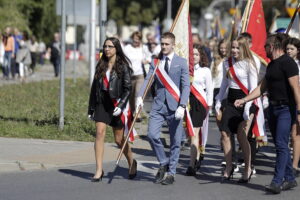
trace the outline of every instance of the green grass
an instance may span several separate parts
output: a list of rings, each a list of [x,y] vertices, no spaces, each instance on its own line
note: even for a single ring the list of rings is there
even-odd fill
[[[58,140],[92,141],[94,140],[95,132],[95,123],[87,119],[87,112],[89,93],[90,89],[89,88],[88,80],[78,79],[75,85],[72,80],[66,80],[65,91],[65,123],[63,131],[58,129],[59,115],[59,80],[46,81],[22,84],[8,85],[0,87],[0,136],[5,137],[28,138],[53,139]],[[110,126],[107,130],[106,138],[106,142],[112,142],[113,138]]]

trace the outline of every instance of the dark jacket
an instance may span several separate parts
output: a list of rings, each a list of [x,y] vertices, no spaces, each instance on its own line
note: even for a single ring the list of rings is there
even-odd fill
[[[115,99],[120,99],[120,100],[117,106],[123,110],[125,107],[130,95],[132,86],[131,83],[131,72],[129,67],[124,65],[123,70],[122,77],[118,77],[116,72],[114,71],[110,74],[109,85],[109,94],[110,98]],[[88,112],[89,115],[92,115],[94,112],[97,104],[101,103],[101,95],[103,95],[102,91],[103,85],[103,81],[102,77],[98,79],[94,78],[93,83],[91,89],[89,101]]]

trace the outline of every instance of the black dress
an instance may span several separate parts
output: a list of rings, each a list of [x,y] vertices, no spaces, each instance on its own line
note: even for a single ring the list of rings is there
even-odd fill
[[[207,112],[205,108],[197,99],[191,92],[190,95],[190,114],[192,121],[194,127],[202,127],[204,121],[207,115]]]

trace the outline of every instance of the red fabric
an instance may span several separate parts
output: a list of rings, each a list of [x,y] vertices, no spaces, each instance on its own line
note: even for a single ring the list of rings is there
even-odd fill
[[[207,112],[209,108],[209,107],[207,103],[206,102],[206,101],[202,96],[192,84],[191,88],[191,92],[204,107],[206,110]]]
[[[268,63],[271,61],[267,58],[264,46],[267,38],[266,27],[262,2],[261,0],[254,0],[254,2],[251,10],[249,16],[249,20],[248,25],[246,31],[252,35],[252,45],[251,50],[261,57],[262,58]]]
[[[233,67],[232,58],[233,57],[229,57],[228,60],[229,66],[229,70],[234,80],[238,85],[243,92],[244,92],[247,96],[249,92],[248,91],[248,90],[237,77]]]
[[[128,129],[130,126],[131,128],[133,116],[130,108],[129,108],[127,116],[128,121],[127,122]],[[106,76],[104,76],[103,79],[104,86],[108,91],[109,89],[109,82]],[[126,122],[124,113],[122,112],[120,117],[123,124],[125,125],[125,121]],[[134,135],[132,130],[130,134],[129,138],[130,136],[130,141],[134,141]],[[118,101],[115,99],[112,99],[113,104],[116,108],[118,104]]]
[[[194,65],[193,50],[192,32],[191,30],[190,15],[188,15],[188,27],[189,43],[189,62],[188,60],[189,64],[189,72],[190,76],[192,76],[193,78],[194,72]]]
[[[156,74],[162,82],[165,87],[170,94],[174,97],[177,102],[181,101],[180,100],[180,97],[178,95],[173,89],[171,85],[170,85],[168,81],[166,81],[159,69],[156,72]]]

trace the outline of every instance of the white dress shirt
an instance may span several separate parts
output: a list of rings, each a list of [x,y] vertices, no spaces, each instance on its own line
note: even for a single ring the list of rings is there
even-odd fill
[[[217,74],[216,76],[212,78],[213,88],[220,88],[223,77],[223,62],[220,62],[217,66]],[[213,67],[214,62],[213,60],[211,67],[212,65]]]
[[[237,77],[244,86],[248,89],[249,93],[254,90],[257,86],[258,80],[258,72],[257,70],[250,61],[244,60],[238,61],[236,62],[233,58],[233,66],[235,73]],[[229,66],[228,59],[223,62],[223,78],[221,86],[219,93],[215,98],[217,101],[221,101],[225,98],[227,98],[225,95],[227,88],[240,89],[240,88],[233,78],[228,77],[229,71]],[[244,113],[244,119],[247,120],[249,119],[249,109],[252,103],[252,101],[248,101],[245,106]]]
[[[196,88],[200,88],[206,91],[206,97],[203,98],[205,98],[208,105],[208,106],[212,106],[213,102],[213,92],[212,81],[211,72],[209,68],[207,67],[202,67],[198,64],[194,66],[194,72],[193,85],[197,85],[198,87]]]
[[[170,54],[166,56],[164,54],[162,61],[161,62],[161,66],[165,67],[163,66],[165,66],[166,58],[167,56],[169,60],[168,61],[168,70],[169,68],[168,72],[169,70],[170,72],[171,62],[174,56],[174,52],[170,53]]]
[[[144,58],[142,45],[141,47],[134,47],[130,44],[129,44],[125,46],[124,51],[125,55],[128,57],[131,62],[131,67],[133,71],[132,75],[135,76],[139,75],[143,75],[142,62]]]

